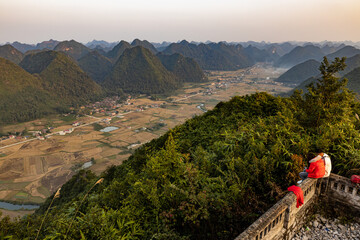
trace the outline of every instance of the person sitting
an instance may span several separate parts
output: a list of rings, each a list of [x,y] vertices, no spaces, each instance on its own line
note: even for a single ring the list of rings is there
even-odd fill
[[[309,161],[310,165],[313,162],[315,162],[319,160],[320,159],[322,159],[324,161],[325,167],[325,173],[323,177],[324,178],[329,177],[330,174],[332,169],[332,166],[330,157],[325,153],[319,153],[317,156]]]
[[[299,184],[308,177],[311,178],[320,178],[324,177],[325,173],[325,162],[319,154],[314,158],[309,161],[310,165],[308,169],[305,168],[304,171],[299,173],[300,176],[302,180],[298,181],[298,185]]]

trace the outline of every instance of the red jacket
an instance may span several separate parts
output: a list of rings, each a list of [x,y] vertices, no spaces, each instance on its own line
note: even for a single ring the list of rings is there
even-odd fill
[[[302,189],[300,187],[293,185],[287,188],[288,191],[291,191],[296,195],[297,199],[297,203],[296,207],[299,208],[299,206],[303,205],[304,201],[304,197]]]
[[[322,178],[324,176],[325,172],[325,165],[323,160],[321,159],[315,162],[311,162],[309,167],[310,168],[305,171],[308,173],[308,177],[311,178]]]

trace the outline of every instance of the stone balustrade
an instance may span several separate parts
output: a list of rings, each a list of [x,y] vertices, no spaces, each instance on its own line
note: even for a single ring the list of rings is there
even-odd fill
[[[286,239],[291,239],[294,234],[303,226],[307,216],[312,213],[316,201],[320,198],[327,197],[327,200],[337,205],[340,204],[344,204],[356,211],[360,211],[360,190],[348,179],[332,173],[329,178],[317,179],[308,178],[301,183],[300,187],[302,188],[304,195],[304,203],[301,207],[296,208],[297,199],[294,193],[288,193],[272,207],[235,239],[236,240],[255,240]]]

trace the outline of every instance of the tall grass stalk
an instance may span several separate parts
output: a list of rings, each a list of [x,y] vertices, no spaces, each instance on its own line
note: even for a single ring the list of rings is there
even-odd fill
[[[54,199],[59,197],[60,196],[60,192],[61,188],[59,188],[55,194],[48,208],[47,209],[47,210],[43,218],[39,229],[37,233],[37,235],[35,239],[36,240],[37,240],[43,225],[45,219],[53,203]]]
[[[78,206],[74,215],[66,232],[64,240],[65,239],[66,239],[69,232],[74,221],[78,211],[79,211],[80,208],[82,204],[83,203],[90,192],[97,184],[101,184],[104,180],[104,178],[100,178],[87,192],[84,196],[80,203],[80,205]]]

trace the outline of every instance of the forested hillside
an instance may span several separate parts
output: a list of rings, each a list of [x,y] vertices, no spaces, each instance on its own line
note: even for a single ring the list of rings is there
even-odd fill
[[[111,72],[112,68],[112,64],[110,60],[96,51],[97,50],[94,50],[78,60],[79,65],[95,82],[99,83],[99,84],[103,82],[106,76]]]
[[[154,46],[149,42],[146,40],[140,41],[142,40],[136,39],[135,38],[131,44],[131,46],[135,47],[137,46],[141,46],[148,49],[149,50],[154,54],[156,54],[158,52]]]
[[[283,74],[278,78],[274,81],[285,83],[292,84],[300,84],[309,78],[318,76],[320,73],[319,69],[320,63],[318,61],[311,59],[297,65],[291,68]]]
[[[63,53],[54,51],[44,51],[39,53],[27,55],[20,64],[24,69],[31,73],[38,74],[43,81],[43,86],[51,95],[55,97],[55,101],[59,102],[62,105],[68,105],[79,106],[91,100],[97,99],[102,93],[101,87],[94,82],[74,61],[74,60],[67,56]]]
[[[49,93],[44,90],[42,84],[42,80],[38,77],[32,75],[14,63],[1,57],[0,60],[0,125],[6,123],[14,123],[14,122],[31,120],[35,118],[40,118],[47,114],[54,112],[54,103]]]
[[[191,58],[185,57],[180,54],[165,55],[165,54],[160,53],[156,55],[160,60],[167,70],[171,71],[181,82],[205,82],[208,80],[201,68],[195,60]]]
[[[125,93],[160,94],[169,93],[177,89],[180,85],[175,76],[164,67],[159,59],[147,49],[139,46],[128,49],[126,49],[115,64],[111,73],[104,82],[103,86],[110,91],[116,91],[116,89],[122,89]]]
[[[114,47],[111,51],[109,51],[106,55],[112,62],[116,62],[125,50],[130,48],[132,47],[128,42],[124,41],[120,41],[120,43],[119,43],[115,46]]]
[[[360,67],[356,68],[344,76],[344,78],[348,79],[348,85],[349,89],[350,89],[355,93],[358,100],[360,100]]]
[[[235,97],[227,102],[221,102],[211,111],[191,119],[141,147],[122,165],[110,168],[99,177],[90,172],[81,171],[62,187],[60,194],[53,195],[34,215],[12,223],[6,218],[0,221],[3,236],[10,236],[14,239],[23,239],[30,236],[36,236],[40,227],[39,239],[204,239],[233,239],[286,193],[286,189],[298,180],[298,174],[303,168],[309,154],[323,151],[331,155],[334,172],[348,177],[360,168],[360,123],[354,114],[359,112],[359,106],[345,87],[346,82],[335,77],[336,72],[344,69],[344,59],[330,65],[325,59],[320,67],[321,77],[316,84],[309,86],[311,94],[301,95],[297,92],[290,98],[275,97],[265,93],[257,93],[249,96]],[[51,209],[46,215],[51,203]]]
[[[4,58],[13,62],[17,64],[19,64],[23,58],[24,57],[22,53],[18,50],[12,46],[8,44],[7,45],[1,46],[0,47],[0,57]]]
[[[346,46],[331,54],[327,55],[327,59],[328,57],[329,61],[333,61],[336,57],[341,58],[339,57],[344,57],[349,58],[354,56],[358,54],[360,54],[360,50],[354,47],[350,46]]]

